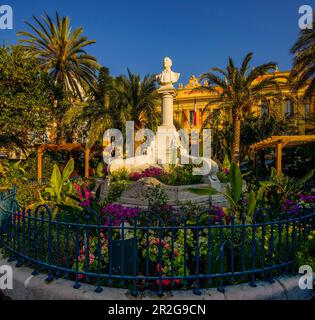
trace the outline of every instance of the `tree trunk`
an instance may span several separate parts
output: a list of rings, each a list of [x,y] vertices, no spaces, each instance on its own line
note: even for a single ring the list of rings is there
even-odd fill
[[[62,130],[61,123],[62,117],[61,108],[61,104],[59,100],[57,100],[56,103],[57,113],[55,118],[56,126],[56,138],[55,142],[56,144],[60,144],[62,139]]]
[[[239,161],[240,145],[240,113],[237,109],[237,111],[233,111],[233,131],[232,150],[232,162],[234,162],[238,165],[239,165]]]

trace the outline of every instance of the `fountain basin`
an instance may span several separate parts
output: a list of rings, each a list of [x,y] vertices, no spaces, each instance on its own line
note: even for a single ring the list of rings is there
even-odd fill
[[[149,189],[153,186],[160,185],[162,190],[164,191],[168,198],[167,205],[171,205],[175,208],[180,208],[184,203],[191,202],[197,204],[208,209],[211,204],[214,205],[227,206],[225,198],[221,195],[216,195],[212,196],[208,195],[198,195],[189,191],[190,188],[198,188],[202,189],[210,186],[204,183],[200,184],[186,185],[173,186],[164,184],[155,178],[151,177],[147,177],[139,180],[127,186],[126,190],[124,190],[120,198],[119,203],[126,206],[131,207],[137,207],[145,209],[148,207],[148,202],[146,198],[146,194]]]

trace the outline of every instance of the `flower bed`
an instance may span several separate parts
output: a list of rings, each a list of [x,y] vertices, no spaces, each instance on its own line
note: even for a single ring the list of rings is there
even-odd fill
[[[55,165],[50,184],[40,198],[47,204],[38,206],[30,206],[28,210],[19,210],[7,213],[0,226],[0,242],[10,256],[18,260],[19,264],[25,262],[32,264],[36,270],[46,270],[50,281],[55,276],[73,280],[75,288],[79,287],[81,282],[94,284],[99,291],[101,286],[127,287],[132,288],[132,293],[145,289],[153,289],[162,294],[163,290],[175,288],[183,289],[192,288],[198,293],[198,289],[215,286],[222,290],[225,285],[248,281],[253,285],[257,278],[271,278],[276,274],[293,271],[296,263],[314,265],[314,204],[315,196],[301,193],[302,184],[312,176],[313,172],[300,181],[290,181],[288,177],[273,174],[269,181],[248,184],[244,190],[242,176],[238,168],[232,163],[227,177],[227,189],[222,195],[229,201],[229,209],[214,205],[205,209],[195,203],[182,203],[177,210],[168,204],[168,197],[160,183],[147,188],[145,198],[148,204],[148,210],[144,211],[115,203],[131,180],[128,172],[122,171],[112,175],[110,187],[106,198],[101,199],[99,190],[91,192],[93,183],[84,180],[72,182],[69,178],[73,169],[73,161],[70,161],[61,173]],[[141,173],[145,179],[151,175],[167,176],[163,170],[150,168]],[[206,196],[214,192],[221,193],[206,186],[202,190],[195,185],[191,191]],[[182,188],[185,186],[166,186],[171,189]]]
[[[192,164],[187,164],[185,165],[172,167],[170,170],[166,171],[164,169],[157,167],[150,167],[140,172],[134,172],[130,174],[124,169],[120,169],[112,173],[112,180],[116,181],[121,180],[126,180],[137,181],[143,178],[153,177],[157,179],[161,182],[167,185],[174,186],[187,185],[198,184],[202,182],[202,176],[198,175],[193,175],[193,171],[194,167]]]
[[[97,286],[131,287],[134,294],[137,290],[152,289],[161,291],[173,288],[192,288],[196,290],[214,286],[222,289],[225,285],[248,281],[253,284],[257,278],[271,278],[277,274],[294,270],[297,253],[314,235],[314,211],[309,209],[295,214],[286,213],[271,221],[267,210],[261,210],[252,223],[240,221],[233,217],[227,218],[226,213],[220,208],[214,207],[195,217],[177,215],[175,211],[169,221],[164,221],[153,212],[141,212],[136,209],[129,209],[114,204],[104,207],[100,216],[92,210],[86,211],[85,222],[69,222],[66,212],[59,212],[54,218],[48,207],[40,206],[33,212],[12,213],[1,232],[1,244],[11,256],[22,262],[31,262],[36,270],[46,270],[51,280],[55,276],[73,279],[75,287],[79,287],[81,282],[93,284]],[[94,218],[97,223],[89,224]]]

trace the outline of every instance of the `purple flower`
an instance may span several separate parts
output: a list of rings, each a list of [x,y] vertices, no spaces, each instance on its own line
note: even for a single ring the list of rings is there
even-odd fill
[[[299,197],[301,201],[309,203],[315,202],[315,196],[313,195],[306,195],[300,194]]]
[[[108,167],[109,166],[105,165],[102,170],[102,173],[106,175],[108,174]]]
[[[133,181],[137,181],[142,178],[142,177],[141,173],[137,172],[135,172],[130,175],[130,179]]]
[[[165,173],[163,169],[154,167],[150,167],[150,168],[145,169],[142,173],[136,172],[130,175],[130,179],[134,181],[137,181],[142,178],[147,177],[158,177],[165,174]]]
[[[102,157],[102,154],[98,153],[100,152],[95,152],[93,155],[94,158],[98,158]]]
[[[116,204],[110,204],[108,205],[102,209],[102,214],[104,215],[105,219],[105,225],[108,226],[110,225],[115,226],[120,226],[123,221],[134,218],[140,213],[140,209],[138,208],[123,207],[122,205]]]
[[[230,170],[227,168],[225,168],[224,171],[225,175],[227,175],[228,177]]]
[[[90,207],[91,203],[91,200],[86,200],[84,201],[80,203],[79,202],[79,206],[84,207],[85,208]]]
[[[284,205],[283,205],[285,210],[290,208],[292,206],[296,204],[295,202],[289,199],[285,199],[284,201]]]
[[[289,199],[285,199],[284,201],[283,208],[288,214],[293,214],[291,215],[298,214],[300,209],[301,209],[301,206],[295,202]]]
[[[225,215],[225,213],[221,207],[220,206],[216,206],[214,204],[211,208],[210,213],[214,214],[216,217],[215,216],[215,221],[221,221]]]

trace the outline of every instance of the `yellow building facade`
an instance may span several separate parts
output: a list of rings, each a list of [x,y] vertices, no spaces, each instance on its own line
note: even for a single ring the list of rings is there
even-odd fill
[[[187,84],[185,85],[179,83],[176,96],[174,100],[174,119],[180,126],[187,129],[194,128],[202,128],[205,124],[205,120],[209,115],[213,114],[218,107],[214,104],[212,104],[204,111],[209,102],[217,98],[215,94],[204,90],[198,90],[201,85],[195,76],[191,76]],[[296,134],[314,134],[314,120],[311,118],[315,116],[315,94],[310,101],[303,101],[302,98],[303,92],[299,92],[295,101],[288,98],[284,98],[281,104],[266,106],[261,105],[255,106],[249,111],[258,117],[264,113],[268,113],[275,116],[279,119],[288,118],[298,129]],[[280,81],[280,89],[284,96],[289,96],[293,88],[285,81]],[[289,76],[289,72],[277,72],[276,76]],[[196,108],[196,126],[194,126],[194,111]],[[224,110],[220,110],[220,114],[224,114]]]

